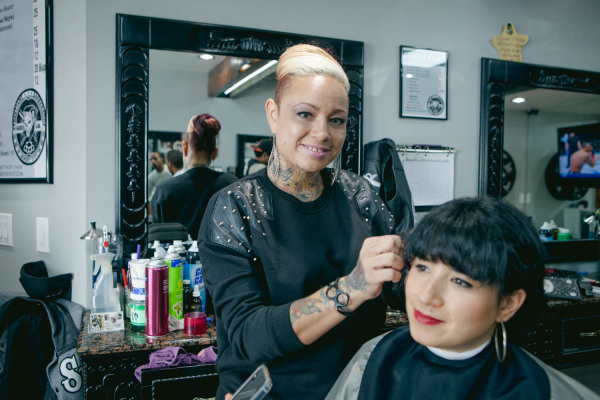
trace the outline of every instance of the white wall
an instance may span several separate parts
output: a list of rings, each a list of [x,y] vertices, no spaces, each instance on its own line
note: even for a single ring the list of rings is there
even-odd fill
[[[91,220],[115,229],[115,13],[123,13],[186,20],[358,40],[365,42],[364,142],[389,137],[401,144],[427,143],[456,147],[455,196],[477,195],[478,169],[480,75],[480,57],[498,58],[497,52],[490,43],[492,37],[499,35],[506,22],[513,22],[518,32],[530,35],[530,40],[524,49],[524,62],[590,70],[600,70],[600,28],[597,21],[600,10],[600,2],[593,0],[531,0],[527,1],[457,0],[452,1],[432,0],[411,1],[393,0],[309,0],[301,1],[267,0],[183,0],[168,2],[161,0],[87,0],[54,0],[55,30],[55,98],[54,163],[55,183],[51,185],[0,185],[0,211],[14,214],[15,248],[0,247],[0,289],[19,289],[18,276],[20,266],[25,262],[43,258],[49,265],[51,274],[70,271],[75,274],[73,300],[87,304],[85,244],[79,239]],[[408,45],[449,51],[449,93],[447,122],[398,118],[399,45]],[[35,252],[35,216],[47,216],[50,220],[50,255]]]
[[[82,56],[86,51],[86,3],[76,0],[59,0],[54,3],[54,69],[54,130],[53,134],[54,156],[54,184],[0,184],[0,212],[13,214],[13,247],[0,246],[0,290],[24,291],[18,280],[21,266],[26,262],[42,260],[46,263],[50,276],[70,272],[74,273],[73,286],[73,299],[80,302],[84,301],[86,291],[85,248],[78,238],[86,228],[86,213],[87,203],[85,187],[91,183],[86,181],[86,172],[88,165],[86,159],[86,92],[86,60]],[[36,216],[49,218],[49,239],[50,253],[36,252],[35,230]]]

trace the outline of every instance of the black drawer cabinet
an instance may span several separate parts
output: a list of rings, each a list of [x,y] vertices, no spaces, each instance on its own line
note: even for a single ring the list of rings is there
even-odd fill
[[[80,357],[82,366],[86,399],[91,400],[124,399],[139,400],[139,384],[134,375],[134,372],[138,365],[142,365],[148,362],[148,353],[140,353],[136,355],[129,353],[123,354],[119,353],[114,355],[92,356],[88,356]]]
[[[583,301],[553,300],[548,301],[548,310],[524,333],[522,345],[525,349],[548,364],[560,369],[595,363],[600,359],[600,297],[586,297]]]
[[[124,331],[110,332],[99,334],[88,333],[89,313],[83,315],[83,325],[79,338],[77,354],[81,363],[81,372],[84,382],[85,397],[89,400],[143,400],[154,397],[143,396],[142,384],[135,378],[135,368],[149,363],[149,357],[151,353],[159,349],[174,346],[181,347],[190,353],[197,353],[202,349],[209,346],[216,346],[216,330],[214,324],[209,324],[206,334],[194,337],[187,336],[181,331],[169,332],[166,336],[153,339],[146,338],[143,332],[132,331],[130,324],[126,321]],[[210,365],[196,370],[192,369],[186,372],[188,375],[209,375],[214,371],[214,366]],[[157,373],[157,376],[168,380],[174,377]],[[163,390],[169,386],[162,381],[160,385]],[[212,379],[217,379],[209,376],[208,380],[210,384]],[[200,374],[197,371],[205,371]]]

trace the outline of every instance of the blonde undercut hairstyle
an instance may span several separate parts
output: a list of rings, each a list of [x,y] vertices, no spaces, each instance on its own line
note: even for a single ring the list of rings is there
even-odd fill
[[[283,90],[288,84],[291,78],[297,76],[305,76],[318,75],[332,77],[342,84],[347,94],[350,89],[350,84],[347,76],[341,65],[325,50],[317,46],[306,44],[299,44],[290,47],[280,56],[276,73],[278,82],[275,94],[275,102],[279,104],[280,97]]]

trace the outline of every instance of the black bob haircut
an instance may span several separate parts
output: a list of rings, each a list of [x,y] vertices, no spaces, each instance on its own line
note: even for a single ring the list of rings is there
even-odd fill
[[[511,325],[520,325],[541,311],[545,304],[543,288],[544,266],[544,251],[535,228],[529,219],[515,207],[499,199],[485,196],[481,197],[456,199],[441,205],[426,214],[413,230],[404,236],[404,253],[405,265],[410,266],[415,258],[436,262],[441,262],[483,284],[498,287],[501,296],[511,293],[519,289],[525,289],[526,299],[522,307],[511,320]]]

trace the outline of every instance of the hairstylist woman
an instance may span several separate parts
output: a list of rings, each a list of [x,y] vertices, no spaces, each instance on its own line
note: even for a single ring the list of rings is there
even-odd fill
[[[385,317],[385,305],[381,295],[383,282],[400,280],[402,265],[400,237],[387,234],[394,231],[392,216],[365,179],[343,170],[325,168],[332,162],[337,165],[346,134],[349,82],[341,66],[326,52],[315,46],[297,45],[288,49],[279,60],[275,98],[266,102],[266,113],[274,138],[274,145],[267,168],[224,189],[212,198],[202,223],[199,238],[206,285],[213,298],[217,325],[219,388],[217,398],[221,400],[226,392],[232,393],[259,364],[266,363],[274,383],[269,399],[323,399],[354,351],[380,331]]]

